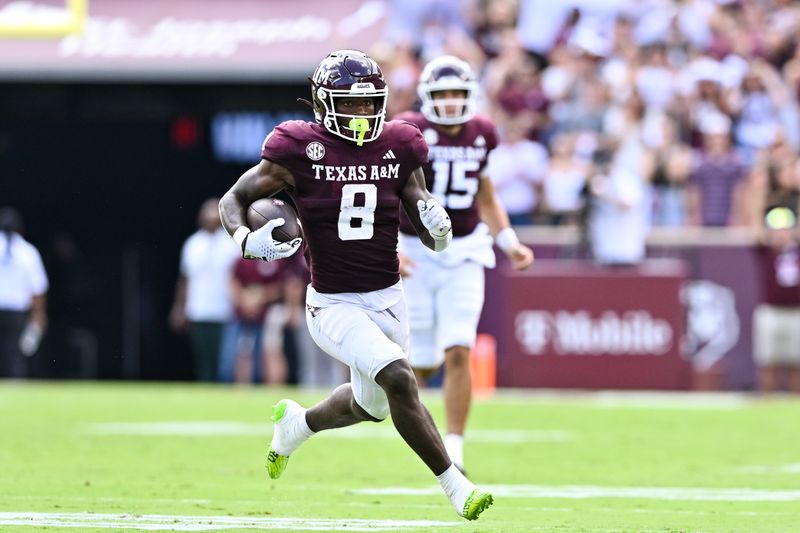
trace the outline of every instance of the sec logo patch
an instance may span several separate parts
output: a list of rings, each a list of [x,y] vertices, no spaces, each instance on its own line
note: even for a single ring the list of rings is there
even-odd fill
[[[307,145],[306,149],[306,153],[309,158],[314,161],[318,161],[324,157],[325,153],[325,147],[320,143],[315,141]]]

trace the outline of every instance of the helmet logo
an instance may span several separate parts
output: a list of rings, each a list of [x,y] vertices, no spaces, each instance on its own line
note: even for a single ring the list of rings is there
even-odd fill
[[[315,83],[320,84],[328,83],[334,71],[330,69],[318,68],[314,74],[312,79]]]
[[[307,145],[306,149],[306,153],[309,158],[314,161],[318,161],[324,157],[325,153],[325,148],[320,142],[314,141]]]

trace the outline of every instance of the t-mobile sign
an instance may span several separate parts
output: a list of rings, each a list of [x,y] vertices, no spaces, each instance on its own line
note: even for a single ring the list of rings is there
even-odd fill
[[[589,312],[584,310],[576,311],[559,310],[555,311],[525,310],[518,312],[515,318],[516,338],[526,354],[537,355],[552,353],[565,356],[574,355],[628,355],[657,356],[666,354],[673,345],[674,332],[670,323],[666,320],[655,317],[646,309],[628,310],[621,314],[614,311],[605,311],[599,316],[595,317]]]
[[[501,347],[498,384],[502,386],[643,389],[684,389],[690,387],[690,366],[681,355],[681,344],[684,334],[685,313],[680,298],[684,274],[679,264],[661,264],[657,269],[651,265],[635,268],[609,269],[571,264],[567,269],[564,264],[543,261],[527,273],[517,273],[504,277],[503,337],[510,340]]]

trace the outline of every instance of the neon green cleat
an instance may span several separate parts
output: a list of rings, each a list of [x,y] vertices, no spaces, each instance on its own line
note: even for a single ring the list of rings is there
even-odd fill
[[[482,512],[492,505],[493,501],[493,496],[489,493],[476,488],[467,499],[464,505],[463,512],[463,517],[469,520],[476,520]]]
[[[270,478],[277,479],[282,475],[285,470],[290,456],[284,456],[279,454],[273,450],[271,445],[268,450],[266,466]],[[286,413],[287,407],[287,400],[281,400],[272,407],[273,412],[271,418],[273,422],[277,423],[283,418]]]
[[[266,468],[270,478],[277,479],[282,475],[285,470],[290,456],[283,456],[276,453],[270,445],[268,452],[266,464]]]

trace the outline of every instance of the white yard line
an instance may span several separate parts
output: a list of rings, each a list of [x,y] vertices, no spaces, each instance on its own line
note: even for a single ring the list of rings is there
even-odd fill
[[[272,423],[251,423],[224,421],[163,421],[161,422],[131,423],[122,422],[90,424],[86,429],[89,434],[98,435],[178,436],[270,436],[272,432]],[[473,443],[509,444],[524,443],[559,443],[575,440],[572,432],[556,429],[469,429],[466,438]],[[374,439],[401,440],[395,428],[387,425],[358,425],[320,433],[317,438],[346,439]]]
[[[795,516],[799,514],[787,511],[748,511],[726,510],[705,511],[668,508],[644,508],[639,507],[630,509],[618,508],[592,508],[591,513],[603,513],[620,514],[624,513],[639,514],[663,514],[696,515],[701,516],[726,514],[726,515],[749,516]],[[525,506],[517,508],[521,510],[532,511],[576,513],[581,513],[586,509],[569,507],[555,507]]]
[[[792,464],[776,465],[759,465],[745,466],[738,469],[740,471],[750,473],[767,474],[771,474],[775,473],[780,474],[800,474],[800,463],[790,463]]]
[[[800,490],[783,490],[736,488],[693,488],[671,487],[620,487],[598,486],[573,486],[569,485],[557,486],[527,485],[481,485],[485,489],[491,491],[495,497],[542,499],[584,499],[607,498],[647,499],[693,501],[800,501]],[[427,496],[441,493],[441,488],[437,487],[417,488],[395,487],[352,490],[354,494]]]
[[[61,502],[85,502],[122,503],[143,502],[151,504],[165,503],[168,504],[187,504],[206,505],[219,502],[219,500],[188,498],[152,498],[140,497],[84,496],[46,495],[36,494],[38,495],[3,495],[2,500],[29,501],[34,501],[39,502],[51,500]],[[250,505],[263,505],[263,500],[224,500],[225,503],[232,503]]]
[[[217,531],[231,529],[321,531],[399,531],[410,528],[426,528],[445,527],[450,528],[462,525],[466,522],[452,522],[421,520],[316,519],[290,518],[263,518],[216,516],[154,515],[18,512],[0,512],[0,528],[7,526],[66,527],[82,528],[129,529],[157,531]]]
[[[600,391],[592,395],[593,402],[597,407],[622,409],[627,408],[645,409],[686,410],[732,410],[741,408],[753,402],[752,396],[739,393],[705,393],[701,392],[685,393],[653,392],[632,392]]]
[[[741,408],[759,401],[757,397],[747,393],[733,392],[692,392],[670,391],[627,391],[607,390],[595,391],[544,389],[498,389],[493,396],[482,398],[476,398],[476,403],[486,403],[494,405],[519,405],[523,406],[556,404],[606,408],[629,408],[689,410],[703,409],[714,410],[728,410]],[[433,404],[442,403],[436,396],[432,396],[425,402]]]

